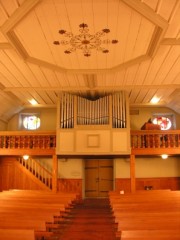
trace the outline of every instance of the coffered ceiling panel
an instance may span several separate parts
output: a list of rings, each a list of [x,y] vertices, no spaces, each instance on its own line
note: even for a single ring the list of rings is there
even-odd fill
[[[47,107],[56,106],[58,94],[63,91],[94,99],[113,92],[124,90],[128,93],[131,106],[150,106],[150,99],[156,95],[160,99],[159,106],[166,106],[179,113],[180,109],[179,93],[180,89],[180,0],[95,0],[0,0],[0,96],[5,105],[0,110],[0,120],[7,121],[14,114],[29,105],[29,101],[33,98],[38,102],[39,106]]]

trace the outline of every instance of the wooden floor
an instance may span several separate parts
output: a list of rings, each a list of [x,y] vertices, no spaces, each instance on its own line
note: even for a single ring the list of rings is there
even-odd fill
[[[77,204],[71,212],[65,219],[64,223],[64,227],[56,230],[56,236],[60,235],[59,236],[58,240],[117,240],[116,236],[117,224],[116,226],[113,218],[108,199],[85,199],[81,204]]]

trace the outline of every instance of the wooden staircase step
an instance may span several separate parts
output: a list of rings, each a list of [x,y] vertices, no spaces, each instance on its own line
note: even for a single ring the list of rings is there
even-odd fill
[[[53,229],[54,235],[55,236],[59,237],[59,240],[117,240],[116,235],[117,225],[114,220],[108,199],[85,199],[81,204],[77,204],[72,208],[70,212],[67,216],[63,218],[62,224],[59,222],[59,228]]]

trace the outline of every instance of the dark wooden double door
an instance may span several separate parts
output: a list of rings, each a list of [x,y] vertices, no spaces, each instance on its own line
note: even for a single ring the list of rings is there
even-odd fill
[[[85,162],[85,197],[90,197],[94,198],[103,197],[107,197],[109,191],[113,190],[113,160],[105,159],[86,159]]]

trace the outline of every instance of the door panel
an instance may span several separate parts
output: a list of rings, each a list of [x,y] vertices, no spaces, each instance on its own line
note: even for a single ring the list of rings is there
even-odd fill
[[[106,197],[108,196],[108,192],[113,189],[113,167],[112,160],[102,160],[100,161],[99,162],[99,197]]]
[[[113,161],[111,160],[101,160],[87,159],[89,160],[85,160],[85,196],[88,197],[107,197],[110,190],[113,190]]]

